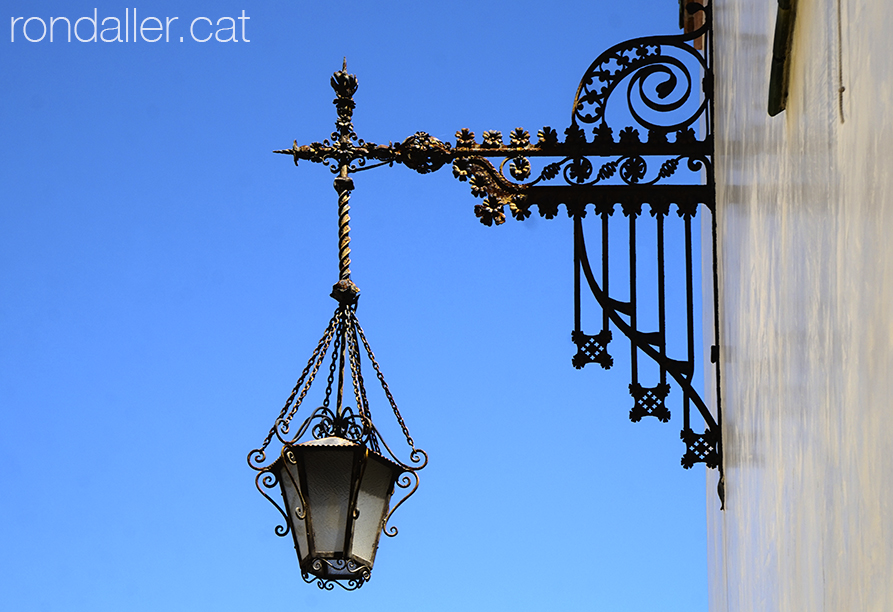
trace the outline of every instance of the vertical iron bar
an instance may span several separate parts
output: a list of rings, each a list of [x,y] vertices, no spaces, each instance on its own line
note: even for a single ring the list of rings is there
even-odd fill
[[[629,253],[630,263],[630,269],[629,273],[630,279],[630,325],[634,334],[638,332],[637,321],[636,266],[636,212],[631,210],[629,218],[630,222],[629,235],[629,241],[630,249]],[[637,357],[638,350],[634,338],[630,338],[632,382],[634,385],[638,385],[638,370]]]
[[[711,352],[711,357],[714,363],[716,390],[716,418],[718,431],[716,439],[722,441],[722,411],[721,392],[720,341],[719,293],[718,284],[718,260],[717,237],[717,225],[715,205],[715,200],[712,215],[713,280],[714,329],[714,348]],[[722,446],[721,441],[717,450],[720,474],[723,474],[723,465]]]
[[[693,374],[693,366],[695,358],[694,350],[694,322],[693,293],[692,244],[691,215],[684,214],[685,234],[686,279],[687,320],[688,362],[692,367],[689,376],[690,381]],[[683,400],[684,416],[684,429],[690,429],[689,399],[686,393]]]
[[[580,269],[581,265],[580,258],[580,252],[581,246],[579,243],[579,236],[581,233],[581,225],[582,221],[580,215],[575,215],[574,218],[574,311],[574,329],[577,334],[581,333],[581,286]]]
[[[608,232],[609,224],[608,212],[602,212],[602,287],[604,295],[609,297],[609,236]],[[609,326],[609,320],[607,308],[602,308],[603,320],[602,330],[608,330]]]
[[[662,360],[666,359],[666,323],[665,310],[664,243],[664,217],[662,213],[658,211],[657,218],[657,244],[658,284],[658,305],[659,327],[659,339],[660,343],[659,350]],[[660,383],[665,386],[667,382],[666,369],[664,366],[664,361],[660,362]]]
[[[717,454],[720,477],[720,485],[724,486],[723,480],[722,407],[720,353],[720,334],[718,268],[717,209],[714,174],[711,170],[707,175],[707,184],[711,186],[713,195],[710,209],[712,221],[713,279],[714,325],[714,349],[710,351],[714,362],[714,367],[716,382],[716,418],[717,426],[716,439],[718,443]],[[706,34],[708,43],[705,47],[706,63],[706,72],[711,84],[710,89],[707,93],[711,101],[707,106],[707,125],[708,133],[711,139],[714,133],[713,90],[713,69],[712,60],[714,52],[712,21],[712,6],[707,6],[707,17],[711,22]],[[720,496],[724,505],[724,490],[720,488]],[[711,152],[711,163],[716,159]]]

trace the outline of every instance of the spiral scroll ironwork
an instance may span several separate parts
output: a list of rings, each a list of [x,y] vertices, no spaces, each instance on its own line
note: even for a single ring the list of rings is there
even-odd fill
[[[303,572],[302,577],[307,584],[315,584],[322,590],[332,591],[335,584],[348,591],[356,590],[371,578],[371,570],[365,566],[349,560],[335,560],[317,559],[312,563],[312,567],[318,574],[328,570],[338,573],[349,573],[351,577],[332,580],[323,578]]]
[[[607,124],[606,114],[608,103],[615,89],[628,78],[627,107],[634,118],[643,127],[665,133],[684,129],[692,125],[707,111],[712,93],[708,80],[711,76],[708,54],[699,52],[691,43],[707,33],[711,27],[712,6],[691,2],[685,9],[690,13],[704,12],[705,20],[701,27],[689,33],[679,35],[643,37],[620,43],[603,52],[584,73],[574,99],[571,125],[576,125],[578,120],[586,124],[597,124],[602,131]],[[649,110],[661,115],[677,111],[690,101],[695,101],[694,110],[683,117],[659,124],[646,120],[635,106],[633,91],[638,90],[638,97]],[[680,57],[693,61],[705,73],[704,98],[693,99],[693,79],[689,67]],[[647,84],[656,76],[664,78],[652,88],[656,100]]]

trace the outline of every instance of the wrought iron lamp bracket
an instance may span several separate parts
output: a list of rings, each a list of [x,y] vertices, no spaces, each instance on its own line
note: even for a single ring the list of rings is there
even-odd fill
[[[480,141],[467,128],[457,131],[455,144],[443,142],[421,131],[397,143],[381,145],[357,139],[350,119],[357,80],[343,69],[332,77],[340,129],[328,140],[275,152],[292,156],[296,165],[301,159],[325,164],[347,181],[349,174],[396,162],[425,175],[451,163],[453,175],[484,201],[473,207],[476,215],[484,225],[500,225],[506,221],[506,211],[519,221],[530,217],[534,206],[542,217],[553,219],[562,204],[574,223],[575,265],[575,326],[571,337],[578,349],[571,362],[577,369],[594,362],[607,370],[614,362],[608,349],[616,328],[630,340],[632,370],[630,419],[636,422],[650,415],[664,422],[671,420],[666,403],[673,382],[682,391],[683,427],[680,436],[687,448],[680,463],[688,469],[698,462],[722,471],[719,347],[713,127],[712,7],[696,1],[685,6],[691,31],[679,35],[642,37],[606,49],[586,70],[574,98],[570,122],[561,140],[556,130],[547,126],[537,132],[535,142],[523,127],[510,131],[507,144],[499,131],[484,131]],[[715,414],[710,411],[694,384],[695,368],[693,282],[693,221],[703,207],[711,215],[714,301],[714,335],[712,357],[716,386]],[[657,262],[657,330],[639,326],[640,310],[652,302],[637,299],[637,229],[646,209],[655,222]],[[664,276],[670,264],[684,271],[686,299],[685,330],[687,349],[681,357],[668,355]],[[609,220],[618,210],[629,224],[629,296],[622,301],[609,294]],[[584,240],[583,219],[592,211],[601,226],[601,278],[592,269]],[[584,333],[581,326],[581,289],[584,280],[602,310],[601,330],[594,334]],[[673,221],[671,211],[684,227],[684,262],[665,261],[664,225]],[[660,379],[652,386],[643,386],[639,379],[639,357],[644,355],[657,364]],[[691,405],[702,416],[704,432],[696,432],[689,421]],[[618,113],[610,103],[616,91],[625,92],[626,103]],[[630,122],[615,131],[617,120]]]

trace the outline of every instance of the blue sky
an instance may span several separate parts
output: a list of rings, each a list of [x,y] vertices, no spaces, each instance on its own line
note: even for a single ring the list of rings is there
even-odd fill
[[[571,367],[573,312],[572,226],[565,215],[486,228],[472,214],[476,199],[446,169],[424,177],[399,166],[358,174],[352,202],[352,277],[364,292],[358,315],[416,441],[431,456],[418,493],[394,517],[401,534],[382,542],[370,583],[356,593],[324,593],[301,581],[291,542],[273,535],[278,515],[257,492],[244,456],[262,441],[336,306],[327,294],[337,278],[336,198],[327,169],[272,154],[271,150],[328,138],[335,116],[328,76],[346,60],[360,82],[354,123],[362,139],[394,142],[420,130],[451,142],[456,129],[566,128],[578,79],[601,50],[630,37],[677,31],[676,1],[636,0],[630,3],[455,2],[451,3],[155,2],[136,5],[139,17],[172,18],[170,42],[29,42],[8,28],[15,17],[119,17],[132,3],[2,2],[0,16],[0,290],[0,584],[5,607],[17,610],[242,610],[258,606],[321,609],[354,604],[373,610],[706,610],[705,469],[681,470],[680,409],[670,424],[629,422],[628,372],[621,358],[613,370]],[[238,17],[235,42],[194,42],[188,30]],[[371,394],[377,420],[387,416],[382,396]],[[32,20],[27,33],[37,39],[40,23]]]

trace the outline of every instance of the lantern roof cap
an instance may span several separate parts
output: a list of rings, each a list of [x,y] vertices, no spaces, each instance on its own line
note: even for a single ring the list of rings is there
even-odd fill
[[[312,439],[293,446],[289,444],[292,448],[301,447],[305,448],[310,447],[349,447],[354,448],[363,446],[355,442],[338,436],[329,436],[319,439]],[[395,471],[402,472],[407,470],[406,466],[390,458],[372,450],[368,450],[368,455],[372,457],[376,457],[378,461],[382,461],[387,464]],[[269,468],[276,470],[281,468],[282,463],[282,457],[280,455]]]
[[[319,439],[313,439],[302,443],[298,446],[357,446],[357,443],[356,443],[344,438],[336,436],[330,436]]]

